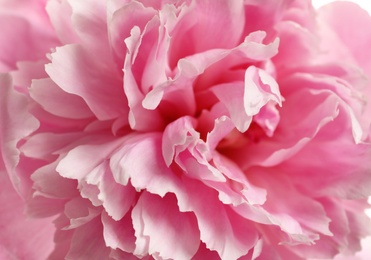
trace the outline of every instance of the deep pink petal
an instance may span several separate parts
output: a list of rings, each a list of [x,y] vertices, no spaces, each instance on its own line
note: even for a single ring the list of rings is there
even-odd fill
[[[103,237],[103,229],[101,221],[99,217],[97,217],[84,225],[75,229],[72,237],[71,246],[65,258],[69,260],[77,259],[86,260],[99,260],[106,259],[110,252],[110,250],[105,244]]]

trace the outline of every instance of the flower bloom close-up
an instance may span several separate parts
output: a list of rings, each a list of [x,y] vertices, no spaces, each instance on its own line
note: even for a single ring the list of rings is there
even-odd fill
[[[369,206],[367,199],[371,192],[371,16],[354,3],[338,1],[316,9],[309,0],[0,0],[0,259],[31,260],[123,260],[127,259],[236,260],[371,259],[371,222],[365,211]]]

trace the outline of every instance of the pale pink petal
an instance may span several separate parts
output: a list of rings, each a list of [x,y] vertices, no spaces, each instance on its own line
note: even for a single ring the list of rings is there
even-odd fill
[[[242,218],[238,215],[228,206],[223,205],[218,198],[216,192],[196,181],[183,179],[183,186],[184,184],[186,194],[183,194],[178,191],[177,197],[180,211],[193,211],[197,219],[199,230],[200,228],[201,239],[206,245],[207,248],[218,252],[219,256],[223,259],[236,259],[246,254],[254,245],[257,241],[258,237],[256,230],[254,230],[252,223]],[[198,199],[202,197],[202,201]],[[208,204],[208,207],[203,206]]]
[[[226,107],[232,120],[239,131],[244,132],[249,128],[252,120],[252,116],[257,115],[262,107],[266,105],[270,100],[281,105],[281,96],[279,92],[278,86],[274,79],[267,73],[251,65],[245,72],[245,82],[227,83],[213,87],[213,91],[217,97]]]
[[[126,3],[117,1],[109,1],[108,4],[108,8],[111,14],[108,18],[108,27],[109,39],[113,50],[118,59],[122,62],[125,58],[126,54],[126,50],[123,46],[123,40],[129,37],[131,33],[132,28],[136,26],[140,28],[141,31],[143,31],[146,25],[156,13],[154,9],[144,7],[142,3],[135,1],[130,2]]]
[[[356,28],[366,28],[371,25],[371,19],[367,11],[362,9],[356,4],[349,2],[337,2],[320,8],[319,13],[319,19],[325,21],[337,35],[339,41],[345,44],[348,48],[348,50],[359,64],[364,69],[367,74],[371,73],[371,64],[369,59],[364,55],[365,51],[371,43],[371,34],[367,31],[355,29]],[[337,19],[340,15],[343,19]]]
[[[122,87],[122,81],[119,72],[114,72],[115,68],[110,68],[105,64],[98,61],[91,56],[88,51],[79,45],[66,45],[59,48],[51,55],[52,59],[52,63],[46,65],[46,70],[51,79],[63,90],[68,93],[77,95],[84,99],[91,110],[99,119],[106,120],[115,118],[123,114],[127,113],[126,109],[124,93]]]
[[[239,168],[234,162],[223,156],[217,153],[213,153],[213,162],[218,170],[220,170],[228,179],[228,183],[223,183],[220,185],[215,184],[209,186],[212,186],[219,191],[219,198],[223,203],[228,204],[238,205],[242,203],[247,203],[251,205],[255,205],[257,204],[262,205],[266,202],[267,192],[265,189],[258,187],[251,183],[244,173]]]
[[[183,170],[187,177],[199,179],[203,181],[209,181],[224,182],[225,179],[221,172],[208,162],[211,158],[211,152],[207,144],[199,138],[199,133],[192,127],[192,118],[188,117],[183,117],[168,125],[164,132],[162,145],[164,157],[167,164],[170,165],[173,158],[175,164]]]
[[[79,38],[76,34],[76,32],[73,26],[71,18],[72,14],[72,8],[68,0],[61,0],[63,1],[55,0],[48,1],[46,6],[46,10],[49,16],[50,20],[55,32],[62,44],[77,43],[79,42]]]
[[[152,130],[161,129],[164,124],[163,119],[161,118],[158,110],[151,110],[145,109],[142,105],[142,101],[144,97],[144,93],[141,91],[132,69],[134,63],[137,58],[138,50],[141,46],[147,26],[142,33],[139,27],[135,26],[131,31],[131,35],[127,38],[125,40],[126,45],[128,50],[128,54],[126,56],[124,68],[124,89],[128,100],[128,104],[130,108],[129,115],[129,123],[132,129],[139,130]],[[143,58],[142,56],[137,59]]]
[[[213,87],[213,91],[214,93],[220,101],[226,108],[228,112],[229,116],[233,122],[235,126],[239,131],[244,132],[248,129],[252,121],[252,115],[247,114],[244,105],[244,86],[243,82],[236,82],[234,83],[229,83],[218,85]]]
[[[119,139],[113,141],[111,137],[103,136],[95,137],[95,142],[91,142],[87,144],[83,144],[71,149],[68,153],[58,164],[56,169],[59,174],[64,177],[74,179],[80,180],[87,176],[92,171],[109,157],[111,153],[116,150],[123,141]]]
[[[75,119],[79,119],[93,117],[94,115],[82,98],[76,95],[67,93],[57,86],[50,78],[45,78],[47,79],[34,80],[30,89],[30,94],[33,99],[37,102],[47,111],[52,114],[62,117],[70,118]]]
[[[370,195],[370,188],[371,184],[368,179],[370,164],[370,144],[361,144],[354,146],[351,129],[351,124],[348,119],[347,111],[340,110],[340,115],[332,122],[325,126],[322,132],[301,151],[289,161],[282,166],[288,174],[289,173],[295,183],[305,183],[307,189],[312,189],[312,194],[318,194],[327,195],[351,199],[360,198]],[[292,170],[297,168],[299,164],[306,167],[298,174]],[[320,140],[322,145],[317,145]],[[325,166],[322,161],[326,161]],[[332,168],[327,166],[332,164]],[[343,159],[339,161],[340,156]],[[306,175],[310,172],[310,176]],[[338,132],[333,131],[337,129]]]
[[[269,101],[266,105],[262,107],[258,114],[254,116],[253,121],[257,123],[264,131],[267,136],[272,137],[279,123],[280,118],[279,111],[276,106],[275,102]]]
[[[178,189],[181,183],[170,169],[166,165],[161,152],[161,135],[156,133],[139,135],[129,139],[115,154],[113,154],[110,160],[110,165],[115,181],[123,185],[127,185],[129,181],[137,191],[145,189],[151,193],[163,196],[168,192],[174,191]]]
[[[113,249],[120,249],[124,251],[124,252],[133,253],[135,248],[135,231],[132,223],[131,212],[125,215],[121,220],[117,221],[114,220],[104,212],[102,213],[103,233],[105,242],[107,246]]]
[[[185,114],[194,113],[196,107],[194,90],[190,86],[191,82],[197,79],[196,83],[195,90],[202,89],[215,83],[219,77],[226,73],[226,67],[233,71],[233,67],[250,62],[260,61],[268,59],[277,53],[278,43],[277,39],[266,46],[262,42],[265,37],[265,32],[254,32],[246,37],[242,43],[234,48],[230,49],[213,49],[187,57],[179,60],[173,78],[163,83],[156,86],[148,93],[142,103],[152,109],[156,108],[160,101],[163,100],[165,104],[162,110],[160,104],[160,110],[164,112],[166,116],[171,118],[175,116],[178,117]],[[199,105],[203,106],[205,101],[201,100]],[[209,99],[210,94],[204,98]]]
[[[149,254],[166,259],[190,259],[196,252],[199,246],[199,233],[195,216],[191,213],[181,213],[178,209],[175,196],[167,195],[162,198],[158,196],[147,193],[142,193],[132,213],[133,224],[134,226],[136,239],[136,248],[133,254],[140,256]],[[166,211],[162,210],[166,204]]]
[[[86,183],[90,185],[96,185],[99,191],[97,195],[97,199],[101,201],[104,208],[107,213],[116,221],[121,219],[127,212],[130,208],[134,202],[135,197],[136,193],[135,189],[130,185],[123,186],[119,184],[113,179],[113,175],[110,169],[109,162],[105,161],[99,165],[88,174],[85,179]]]
[[[199,137],[199,135],[194,129],[196,125],[196,120],[189,117],[183,117],[175,122],[169,127],[165,129],[162,142],[162,151],[165,161],[168,167],[172,162],[176,154],[176,146],[182,146],[187,143],[187,136],[192,136]]]
[[[290,21],[282,21],[274,27],[278,30],[278,35],[280,39],[280,45],[278,54],[273,58],[274,63],[279,69],[286,70],[290,69],[293,67],[297,67],[299,61],[302,65],[304,62],[307,66],[312,61],[311,57],[315,57],[319,50],[318,43],[318,39],[309,30],[297,23],[289,20]]]
[[[267,200],[262,207],[270,213],[270,218],[275,224],[279,225],[281,230],[287,234],[280,234],[280,241],[285,241],[284,244],[293,245],[307,244],[310,251],[313,247],[313,252],[317,252],[317,254],[324,254],[327,258],[331,252],[333,256],[337,252],[335,247],[328,249],[329,243],[322,244],[315,241],[321,237],[318,235],[334,236],[330,229],[330,219],[326,214],[324,205],[314,199],[308,197],[292,184],[290,184],[290,179],[281,174],[282,177],[268,178],[269,173],[264,173],[260,170],[256,169],[250,178],[254,180],[254,184],[267,190]],[[309,257],[310,254],[306,255],[307,251],[299,245],[289,249],[302,257]]]
[[[233,152],[235,160],[245,168],[255,165],[271,166],[276,165],[286,160],[294,155],[304,147],[320,130],[324,126],[338,116],[338,99],[329,92],[323,91],[310,90],[302,89],[293,94],[286,99],[285,104],[280,111],[280,123],[273,138],[267,138],[261,135],[258,140],[251,140],[249,146],[242,148],[244,151],[237,149],[240,153],[250,153],[249,158],[239,158],[238,153]],[[312,97],[309,100],[308,96]]]
[[[114,64],[112,60],[109,44],[107,22],[107,1],[103,1],[95,0],[89,2],[88,4],[81,2],[72,1],[68,0],[68,2],[71,7],[72,11],[71,22],[76,34],[81,39],[82,43],[86,48],[90,50],[93,55],[97,55],[103,62],[112,65]],[[111,71],[111,76],[113,76],[113,71]]]

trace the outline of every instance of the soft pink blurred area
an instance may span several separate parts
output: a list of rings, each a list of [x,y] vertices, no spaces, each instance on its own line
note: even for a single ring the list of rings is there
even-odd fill
[[[337,1],[346,1],[353,2],[357,4],[370,13],[371,13],[371,2],[368,0],[312,0],[314,7],[318,8],[321,6]]]
[[[335,259],[349,260],[347,259],[352,260],[352,259],[357,260],[362,260],[371,259],[371,237],[368,237],[362,241],[362,246],[365,250],[359,253],[358,252],[354,258],[353,258],[349,256],[345,257],[339,257]],[[347,0],[347,1],[356,3],[370,14],[371,14],[371,1],[367,0]],[[314,7],[319,8],[322,6],[340,0],[312,0]],[[367,209],[369,210],[366,210],[367,215],[371,218],[371,209]],[[371,196],[368,201],[371,205]],[[362,31],[362,28],[359,28],[360,31]]]

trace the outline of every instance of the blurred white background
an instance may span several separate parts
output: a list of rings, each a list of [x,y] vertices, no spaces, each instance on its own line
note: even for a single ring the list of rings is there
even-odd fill
[[[348,1],[356,3],[362,7],[362,8],[366,10],[371,14],[371,0],[346,0]],[[313,6],[316,6],[314,7],[318,8],[323,5],[328,4],[328,3],[336,1],[341,1],[339,0],[312,0]],[[371,217],[371,209],[370,209],[365,212]],[[369,199],[369,203],[371,203],[371,196]]]

